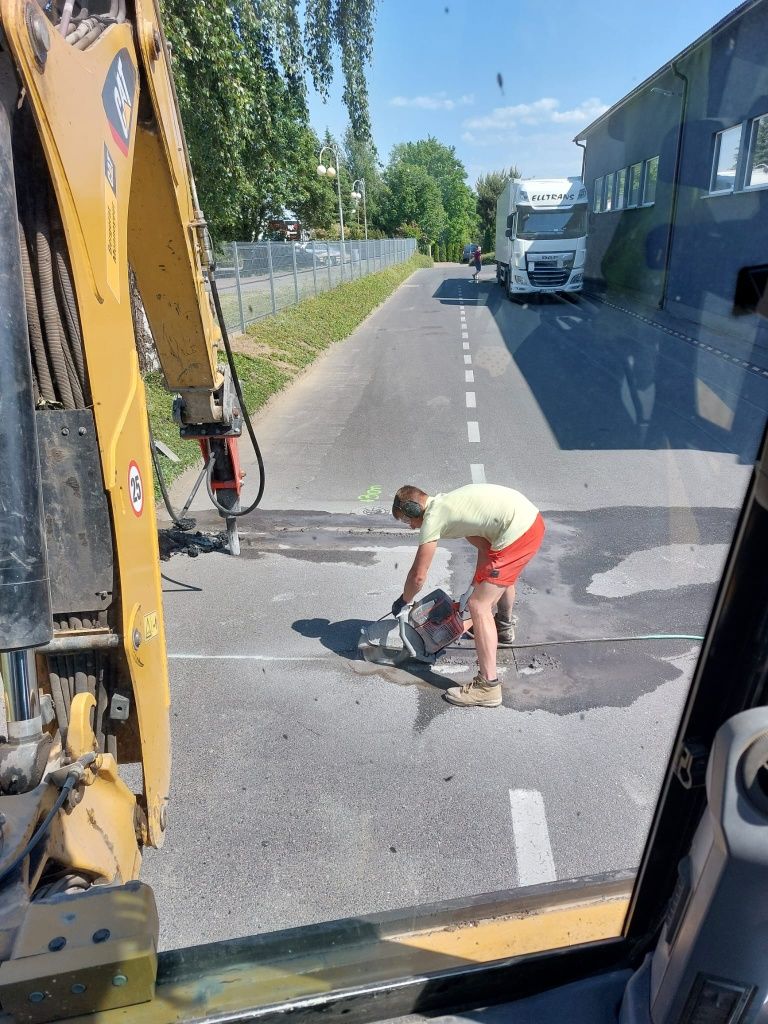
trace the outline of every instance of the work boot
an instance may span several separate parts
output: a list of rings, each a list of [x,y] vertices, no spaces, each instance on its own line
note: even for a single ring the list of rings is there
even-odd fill
[[[502,699],[501,687],[498,681],[490,682],[479,673],[470,682],[459,687],[451,687],[444,694],[445,699],[452,704],[459,706],[497,707],[501,705]]]
[[[494,617],[497,630],[498,642],[499,647],[509,647],[513,646],[515,639],[515,626],[518,619],[514,615],[509,619],[504,619],[498,612]]]
[[[498,645],[500,647],[510,647],[514,645],[515,637],[515,626],[517,621],[517,617],[513,615],[509,620],[505,619],[496,612],[494,619],[496,625]],[[474,640],[474,630],[472,626],[466,631],[465,635]]]

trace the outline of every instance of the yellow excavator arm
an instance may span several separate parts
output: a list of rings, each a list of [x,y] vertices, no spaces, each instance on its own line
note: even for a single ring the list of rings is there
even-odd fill
[[[48,1020],[148,998],[156,946],[156,920],[151,893],[137,879],[144,845],[161,846],[165,832],[170,772],[169,691],[146,403],[135,345],[129,274],[132,264],[168,387],[179,394],[176,412],[183,436],[199,438],[222,509],[237,512],[240,484],[236,445],[242,422],[228,373],[219,369],[217,328],[207,287],[207,237],[190,170],[159,13],[151,2],[62,0],[51,5],[29,0],[0,0],[0,306],[0,443],[6,470],[0,501],[0,660],[5,710],[0,755],[0,1004],[23,1019]],[[142,968],[123,971],[126,956]]]

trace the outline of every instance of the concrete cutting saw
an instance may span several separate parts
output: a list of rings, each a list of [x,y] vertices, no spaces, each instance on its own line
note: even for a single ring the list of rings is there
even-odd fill
[[[457,603],[444,591],[438,588],[419,601],[405,606],[397,617],[384,617],[362,628],[358,648],[366,661],[377,664],[397,665],[413,660],[432,665],[440,652],[460,638],[471,624],[471,620],[464,618],[466,603],[471,593],[471,587]]]

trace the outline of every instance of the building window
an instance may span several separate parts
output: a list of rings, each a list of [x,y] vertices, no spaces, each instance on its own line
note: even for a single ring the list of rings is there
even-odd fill
[[[643,184],[643,205],[652,205],[655,201],[656,188],[657,184],[658,165],[659,157],[656,156],[645,161],[644,167]]]
[[[626,167],[616,172],[615,196],[614,209],[619,210],[623,209],[625,205],[626,173],[627,175]]]
[[[638,207],[640,200],[640,189],[642,173],[642,163],[639,162],[628,167],[627,194],[627,208]]]
[[[593,206],[593,213],[600,213],[603,208],[602,202],[604,178],[600,177],[595,179],[594,183]]]
[[[716,134],[710,193],[734,192],[736,184],[736,176],[741,145],[742,125],[740,124]]]
[[[605,176],[604,193],[604,211],[611,211],[614,207],[614,188],[615,172],[611,172]]]
[[[744,185],[745,188],[759,188],[768,186],[768,113],[754,120],[751,125],[749,153]]]

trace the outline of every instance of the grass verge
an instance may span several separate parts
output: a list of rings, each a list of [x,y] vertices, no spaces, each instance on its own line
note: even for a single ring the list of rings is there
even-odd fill
[[[429,257],[416,253],[410,260],[322,293],[251,325],[246,334],[231,338],[238,373],[249,413],[254,413],[335,342],[343,340],[415,270],[434,265]],[[174,464],[161,455],[163,473],[168,484],[201,458],[197,442],[182,441],[172,417],[173,395],[166,390],[162,372],[147,374],[144,379],[150,420],[155,437],[166,444],[180,459]],[[160,492],[155,479],[155,497],[159,500]]]

